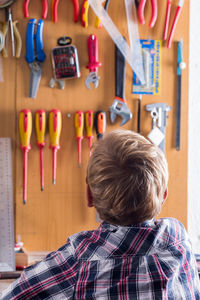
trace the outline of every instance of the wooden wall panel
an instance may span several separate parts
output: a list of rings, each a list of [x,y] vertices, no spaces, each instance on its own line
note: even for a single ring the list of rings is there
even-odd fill
[[[24,58],[25,54],[25,42],[26,28],[28,20],[23,17],[22,7],[23,1],[18,0],[13,7],[14,19],[19,19],[19,29],[22,36],[23,46],[21,58],[17,61],[11,57],[3,61],[4,71],[4,83],[0,83],[1,122],[0,131],[1,136],[11,136],[16,149],[13,153],[15,174],[16,235],[20,235],[28,250],[52,250],[62,245],[68,236],[78,231],[97,227],[95,211],[87,208],[85,193],[85,176],[89,152],[87,139],[83,139],[82,167],[78,168],[77,155],[77,145],[74,129],[74,113],[78,110],[86,111],[90,109],[96,111],[100,109],[108,111],[114,98],[114,44],[104,29],[98,30],[94,27],[95,16],[90,8],[89,15],[89,27],[85,30],[80,23],[74,25],[73,18],[73,8],[72,1],[60,1],[58,8],[58,23],[54,24],[51,19],[51,1],[48,1],[49,7],[49,13],[44,25],[44,46],[47,57],[43,65],[42,78],[36,100],[28,98],[30,70]],[[183,70],[183,80],[182,91],[183,95],[181,149],[180,153],[175,150],[175,114],[176,92],[176,43],[173,43],[171,49],[167,49],[164,43],[162,50],[162,83],[160,96],[143,96],[142,101],[142,134],[147,135],[151,129],[151,118],[149,113],[145,111],[145,105],[155,102],[166,102],[172,107],[168,121],[166,141],[166,153],[169,164],[170,177],[169,184],[169,197],[163,208],[161,216],[169,216],[176,217],[187,226],[187,148],[188,70]],[[34,116],[36,109],[44,109],[48,112],[55,107],[61,110],[63,123],[61,138],[61,149],[58,153],[57,180],[56,186],[52,186],[52,155],[49,146],[49,137],[46,133],[46,145],[44,152],[45,190],[41,193],[40,188],[39,161],[39,151],[37,147],[34,128],[31,139],[32,149],[29,153],[28,184],[28,197],[27,204],[23,206],[22,195],[22,176],[23,160],[21,151],[19,147],[20,143],[18,132],[18,117],[19,111],[24,108],[30,108]],[[56,46],[57,38],[64,35],[71,36],[78,50],[81,73],[81,78],[65,81],[65,91],[49,88],[49,81],[52,76],[52,69],[50,57],[51,49]],[[97,34],[99,41],[99,59],[103,66],[99,68],[100,82],[98,89],[87,90],[84,83],[89,71],[84,67],[88,64],[87,39],[90,33]],[[147,6],[145,12],[147,24],[139,27],[140,38],[149,38],[162,39],[166,6],[167,1],[158,1],[158,19],[154,29],[148,29],[148,23],[151,12],[150,1],[147,1]],[[183,36],[184,46],[184,60],[188,63],[189,1],[186,0],[176,31],[174,40],[178,40]],[[137,130],[137,97],[131,93],[132,77],[132,71],[127,64],[126,83],[126,97],[129,107],[133,113],[133,118],[123,128]],[[126,20],[123,0],[111,0],[109,10],[111,16],[123,35],[128,38]],[[41,1],[31,0],[29,7],[30,17],[41,18]],[[108,122],[107,132],[119,127],[120,119],[112,126],[109,121],[109,116],[107,112]],[[174,16],[176,5],[172,4],[172,17]]]

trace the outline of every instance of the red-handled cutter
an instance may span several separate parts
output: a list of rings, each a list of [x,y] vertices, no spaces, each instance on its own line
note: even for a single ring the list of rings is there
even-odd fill
[[[175,30],[180,14],[184,3],[184,0],[179,0],[179,2],[172,25],[171,30],[169,36],[167,47],[170,48],[171,46],[171,45]],[[169,23],[170,15],[171,11],[171,7],[172,1],[170,0],[168,0],[167,5],[166,15],[165,22],[164,32],[163,39],[166,40],[167,38]]]
[[[152,10],[152,14],[151,19],[149,25],[149,27],[153,27],[154,26],[157,19],[158,10],[157,5],[157,0],[151,0]],[[146,0],[140,0],[138,8],[138,13],[139,21],[141,24],[145,24],[144,11],[145,6],[146,2]]]
[[[97,36],[96,36],[93,34],[89,36],[88,41],[88,46],[89,62],[87,66],[90,72],[85,82],[87,88],[90,89],[90,83],[93,83],[95,88],[99,87],[98,86],[100,77],[97,75],[98,69],[101,65],[101,62],[98,61],[98,41]]]
[[[42,18],[45,19],[46,19],[48,11],[48,5],[47,0],[41,0],[42,4]],[[26,18],[30,17],[29,16],[28,8],[30,0],[24,0],[24,7],[23,5],[24,11],[24,17]]]
[[[57,12],[57,11],[59,0],[53,0],[52,3],[52,11],[53,21],[56,23],[58,19]],[[79,0],[71,0],[73,1],[74,11],[74,22],[78,22],[79,14]]]

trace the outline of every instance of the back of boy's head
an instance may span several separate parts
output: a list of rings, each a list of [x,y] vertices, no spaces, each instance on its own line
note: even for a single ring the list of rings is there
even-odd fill
[[[146,220],[150,220],[160,212],[165,192],[167,188],[168,178],[168,171],[167,162],[163,153],[157,146],[152,144],[142,136],[134,132],[127,130],[115,130],[105,135],[104,139],[99,140],[94,146],[93,152],[88,164],[87,177],[88,184],[90,188],[94,206],[99,214],[101,219],[109,223],[125,226],[140,223]]]

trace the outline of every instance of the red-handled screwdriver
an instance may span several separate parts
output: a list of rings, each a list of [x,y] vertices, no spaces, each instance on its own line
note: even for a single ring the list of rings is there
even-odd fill
[[[81,160],[82,144],[83,134],[84,120],[84,116],[82,111],[77,111],[75,114],[75,130],[76,138],[78,142],[78,160],[79,168],[81,165]]]
[[[41,191],[45,190],[44,189],[44,177],[43,158],[43,149],[45,145],[45,140],[46,122],[46,114],[44,110],[38,110],[35,115],[35,126],[36,130],[37,144],[40,150],[40,169],[41,187]]]
[[[27,180],[28,160],[28,153],[31,148],[30,141],[30,139],[32,131],[32,115],[30,110],[28,109],[23,109],[25,110],[21,110],[19,114],[19,130],[21,142],[21,144],[20,146],[24,154],[23,174],[23,203],[26,204],[27,198]]]
[[[90,155],[91,157],[91,153],[92,141],[94,136],[93,135],[93,127],[94,119],[93,115],[94,115],[92,110],[90,110],[85,113],[85,117],[86,133],[86,138],[87,138],[89,142]]]
[[[52,165],[53,171],[53,183],[55,186],[56,180],[56,176],[57,158],[57,152],[60,147],[59,141],[61,132],[62,124],[62,119],[61,112],[57,109],[53,109],[49,114],[49,125],[50,143],[50,148],[52,149],[53,157],[53,167]]]

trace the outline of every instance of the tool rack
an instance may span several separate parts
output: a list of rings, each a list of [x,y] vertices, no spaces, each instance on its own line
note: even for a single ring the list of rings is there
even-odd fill
[[[34,101],[28,97],[29,80],[29,68],[24,58],[25,54],[25,44],[26,28],[28,20],[24,18],[22,7],[22,1],[18,0],[13,6],[13,14],[19,21],[18,27],[21,35],[23,47],[21,56],[18,60],[9,55],[8,59],[1,59],[3,70],[4,83],[0,83],[0,137],[12,137],[14,188],[15,222],[15,235],[20,234],[27,250],[31,251],[54,250],[64,243],[68,236],[76,232],[97,227],[95,210],[86,207],[85,178],[86,168],[89,155],[88,140],[84,139],[82,145],[82,167],[78,169],[77,156],[77,142],[75,138],[74,121],[74,113],[78,110],[86,111],[91,110],[108,110],[114,99],[115,80],[114,71],[114,44],[105,30],[94,28],[95,16],[90,8],[88,28],[83,28],[80,22],[73,23],[73,6],[72,1],[60,1],[58,12],[59,16],[57,24],[53,23],[50,8],[44,27],[43,40],[47,58],[43,66],[43,73],[37,97]],[[188,67],[184,72],[182,80],[182,116],[181,123],[182,137],[181,141],[182,145],[180,152],[175,150],[175,124],[177,44],[173,42],[171,49],[167,49],[165,43],[162,48],[162,80],[160,96],[143,96],[141,104],[141,133],[146,136],[151,129],[151,116],[145,109],[145,105],[154,102],[167,102],[172,108],[169,114],[166,141],[166,155],[168,160],[170,177],[169,182],[169,196],[163,208],[161,217],[169,216],[177,218],[187,227],[187,144],[188,140],[187,131],[188,123],[187,119],[188,111]],[[21,153],[18,126],[19,111],[27,107],[34,113],[39,109],[43,109],[49,112],[53,107],[61,110],[63,118],[62,132],[60,141],[62,150],[58,153],[57,180],[56,186],[51,185],[52,179],[51,164],[52,154],[49,148],[49,135],[46,136],[46,143],[44,153],[45,190],[40,192],[39,155],[34,129],[31,138],[32,149],[29,153],[28,186],[28,197],[27,204],[23,205],[22,196],[23,174],[22,175],[23,158]],[[70,35],[78,50],[81,75],[80,79],[66,81],[65,90],[53,89],[49,88],[49,81],[52,75],[52,67],[50,59],[50,51],[56,44],[57,38],[64,35]],[[88,36],[93,33],[99,38],[99,56],[102,66],[99,70],[100,81],[98,89],[87,90],[84,82],[89,73],[85,66],[88,62],[87,41]],[[158,19],[153,30],[148,27],[151,12],[150,1],[147,1],[147,9],[145,13],[146,25],[139,25],[140,37],[145,38],[162,39],[164,26],[164,20],[166,8],[163,1],[158,1]],[[183,37],[184,45],[184,59],[188,66],[189,16],[189,0],[185,2],[175,33],[174,42]],[[127,64],[126,81],[126,97],[129,107],[133,114],[133,119],[123,126],[123,128],[137,131],[137,96],[131,94],[132,78],[132,71]],[[123,0],[110,0],[109,13],[123,35],[127,37],[127,27]],[[41,1],[30,1],[29,10],[30,17],[39,19],[41,15]],[[109,113],[107,131],[119,128],[120,119],[113,125],[109,123]],[[4,18],[4,12],[0,10],[0,17]],[[50,7],[51,1],[47,1]]]

